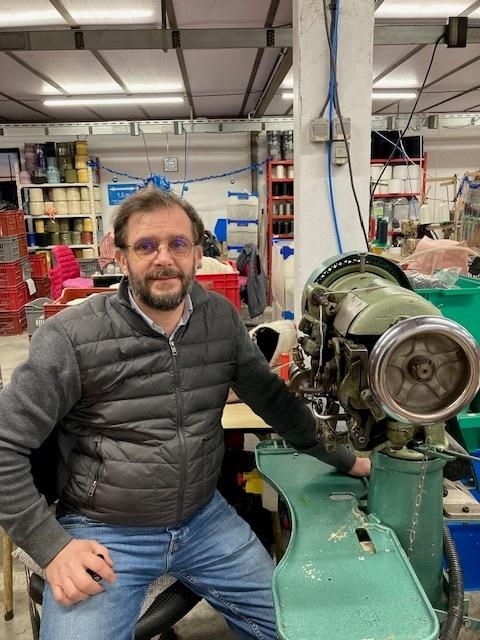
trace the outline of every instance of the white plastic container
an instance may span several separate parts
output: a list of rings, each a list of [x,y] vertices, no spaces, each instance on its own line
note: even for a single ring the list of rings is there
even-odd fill
[[[241,246],[249,243],[258,244],[258,225],[255,220],[251,222],[230,222],[227,226],[227,245]]]
[[[287,298],[293,299],[293,292],[287,295],[287,290],[290,286],[293,291],[294,265],[294,241],[290,240],[277,240],[272,245],[272,273],[271,277],[272,287],[272,294],[283,309],[287,309]]]
[[[230,220],[258,220],[258,213],[259,201],[258,196],[247,193],[228,192],[227,207],[227,218]]]

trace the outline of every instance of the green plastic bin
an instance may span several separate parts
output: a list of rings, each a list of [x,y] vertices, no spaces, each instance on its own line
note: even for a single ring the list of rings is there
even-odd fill
[[[417,289],[416,292],[436,306],[444,316],[457,322],[469,331],[480,345],[480,280],[461,275],[456,282],[456,288],[448,289]],[[458,421],[467,449],[472,452],[480,448],[480,392],[468,408],[458,416]]]

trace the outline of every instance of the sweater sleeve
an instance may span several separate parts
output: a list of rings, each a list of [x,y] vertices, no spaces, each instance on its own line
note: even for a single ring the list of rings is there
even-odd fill
[[[257,414],[292,446],[299,451],[313,456],[336,467],[342,471],[349,471],[355,463],[355,456],[351,450],[345,446],[339,446],[335,452],[327,452],[324,446],[316,437],[314,417],[304,402],[297,398],[280,377],[271,371],[266,359],[250,338],[244,324],[238,318],[238,353],[236,370],[234,375],[233,390]]]
[[[58,522],[34,484],[29,459],[30,452],[39,447],[56,425],[68,412],[80,397],[81,387],[80,376],[72,344],[59,323],[52,319],[40,327],[32,337],[28,359],[14,370],[10,383],[0,393],[0,493],[0,522],[16,544],[21,547],[41,566],[45,567],[72,538]]]

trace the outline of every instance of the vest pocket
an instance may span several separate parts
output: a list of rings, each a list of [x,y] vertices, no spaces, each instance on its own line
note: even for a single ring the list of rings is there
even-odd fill
[[[101,452],[101,443],[103,438],[104,437],[100,435],[95,437],[95,452],[97,460],[97,463],[94,468],[95,469],[94,473],[93,478],[89,486],[87,494],[88,498],[88,504],[90,507],[93,506],[94,500],[94,496],[100,479],[105,466],[105,463],[102,457]]]

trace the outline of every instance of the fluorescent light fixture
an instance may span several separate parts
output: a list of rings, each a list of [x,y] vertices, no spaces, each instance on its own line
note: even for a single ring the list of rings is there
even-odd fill
[[[152,18],[154,14],[153,10],[139,9],[122,9],[116,8],[112,10],[97,10],[93,9],[85,10],[77,10],[73,9],[69,12],[76,21],[86,23],[91,23],[100,20],[106,20],[108,24],[115,22],[126,20],[148,19]]]
[[[426,18],[446,18],[453,15],[458,15],[468,7],[471,3],[465,0],[435,0],[420,0],[392,0],[382,3],[375,13],[375,17],[380,18],[407,18],[411,19]]]
[[[284,92],[281,94],[281,98],[287,100],[293,100],[294,96],[293,92]]]
[[[182,96],[166,96],[168,95],[151,96],[131,95],[133,96],[99,96],[85,97],[59,98],[46,99],[43,103],[46,106],[56,107],[75,106],[89,106],[102,105],[109,106],[133,104],[179,104],[185,102]]]
[[[394,91],[389,91],[385,90],[383,91],[376,91],[372,93],[372,100],[389,100],[391,99],[396,100],[409,100],[417,98],[417,93],[413,91],[406,92]]]
[[[3,27],[12,27],[22,25],[33,25],[58,24],[64,21],[61,16],[56,10],[28,11],[12,11],[0,9],[0,25]]]

